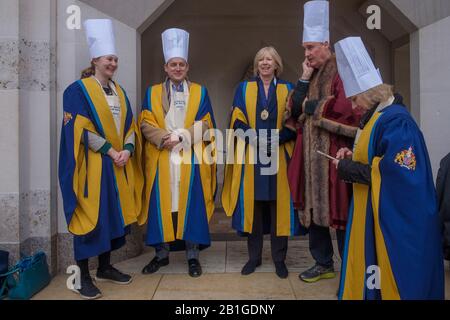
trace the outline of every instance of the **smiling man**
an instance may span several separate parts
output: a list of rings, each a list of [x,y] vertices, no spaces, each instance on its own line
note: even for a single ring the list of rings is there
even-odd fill
[[[301,208],[300,222],[309,229],[310,251],[316,262],[314,266],[300,275],[300,279],[307,282],[314,282],[322,279],[335,277],[333,262],[333,248],[329,228],[336,229],[339,252],[342,256],[350,197],[350,187],[343,182],[338,180],[336,170],[330,164],[328,159],[319,155],[316,151],[321,151],[334,156],[340,147],[352,147],[360,117],[360,111],[352,109],[352,104],[345,96],[342,82],[338,74],[335,56],[330,49],[329,24],[329,1],[310,1],[305,4],[304,11],[304,22],[303,45],[305,52],[305,59],[303,63],[303,72],[291,98],[291,113],[295,120],[299,121],[303,130],[301,139],[297,138],[297,143],[302,143],[303,153],[300,158],[302,163],[296,163],[297,170],[290,171],[290,181],[298,181],[305,188],[304,197],[304,204]]]
[[[208,223],[214,210],[214,199],[216,188],[216,166],[202,161],[200,152],[210,143],[203,140],[204,133],[209,129],[214,129],[215,125],[212,107],[206,88],[187,79],[189,68],[188,60],[189,34],[182,29],[168,29],[162,35],[165,63],[164,67],[167,77],[163,83],[152,86],[147,90],[139,122],[142,133],[145,139],[144,150],[144,174],[145,178],[143,210],[139,220],[140,225],[147,222],[146,244],[155,248],[156,255],[142,271],[145,274],[153,273],[169,263],[169,251],[186,248],[190,276],[198,278],[202,273],[199,257],[199,249],[210,246],[210,239]]]

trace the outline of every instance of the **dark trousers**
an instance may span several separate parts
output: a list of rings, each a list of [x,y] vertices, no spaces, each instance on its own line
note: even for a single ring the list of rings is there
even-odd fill
[[[313,257],[317,264],[326,267],[331,267],[334,265],[333,256],[334,252],[329,227],[324,227],[318,226],[313,223],[312,222],[309,231],[309,243],[310,251]],[[336,234],[338,246],[338,249],[341,259],[343,254],[346,234],[345,230],[336,230]]]
[[[276,235],[277,226],[276,219],[276,201],[255,201],[254,208],[254,217],[252,233],[248,235],[247,243],[249,255],[249,260],[254,261],[261,261],[262,257],[264,230],[264,222],[268,223],[270,217],[271,250],[272,258],[274,262],[283,262],[285,261],[288,245],[288,237],[284,236],[280,237]]]

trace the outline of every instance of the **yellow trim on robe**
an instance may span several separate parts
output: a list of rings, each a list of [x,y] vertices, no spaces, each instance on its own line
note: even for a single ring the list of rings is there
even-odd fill
[[[75,235],[84,235],[92,231],[96,227],[99,217],[100,195],[101,178],[102,164],[101,154],[93,152],[89,149],[88,152],[88,158],[89,170],[87,170],[86,163],[85,150],[81,142],[83,131],[87,130],[98,135],[92,122],[87,118],[77,114],[74,124],[74,150],[75,168],[73,176],[73,189],[77,200],[77,204],[71,220],[68,226],[68,231]],[[84,197],[85,183],[88,178],[88,197]]]
[[[244,181],[243,185],[244,189],[244,213],[244,228],[245,232],[252,232],[254,217],[254,164],[251,163],[254,158],[256,151],[252,144],[247,144],[245,156],[246,154],[244,169]],[[245,99],[247,116],[248,116],[248,125],[252,128],[256,128],[256,110],[258,90],[257,82],[248,82],[247,86]]]
[[[381,183],[381,177],[379,164],[382,158],[378,157],[374,157],[372,164],[372,173],[371,177],[372,185],[372,202],[374,221],[375,237],[376,249],[378,265],[380,269],[380,288],[383,301],[384,300],[400,300],[400,296],[391,265],[380,224],[379,210]]]
[[[365,235],[367,202],[369,195],[369,186],[360,184],[353,183],[353,210],[352,227],[350,231],[350,236],[347,261],[347,270],[353,270],[351,274],[347,272],[345,280],[345,286],[343,294],[343,299],[360,300],[364,299],[365,278],[366,272],[365,253]],[[366,125],[365,129],[361,133],[360,137],[353,154],[353,160],[366,164],[369,164],[369,148],[372,130],[380,114],[376,114],[372,118]],[[365,213],[363,214],[354,214],[356,213]]]
[[[150,198],[157,174],[158,172],[158,179],[157,183],[162,186],[170,182],[170,168],[169,164],[170,158],[170,154],[168,150],[164,149],[160,150],[153,144],[146,142],[144,146],[143,166],[145,183],[144,188],[145,195],[144,202],[140,216],[138,218],[138,222],[141,226],[147,222],[150,202]],[[139,127],[141,127],[142,120],[157,128],[166,129],[165,120],[162,104],[162,98],[163,86],[160,84],[152,87],[151,98],[152,111],[144,110],[141,114],[139,120]],[[164,190],[160,190],[160,200],[159,204],[161,212],[161,222],[164,235],[164,242],[171,242],[175,237],[171,213],[171,193],[166,191],[170,189],[170,185]]]
[[[198,158],[203,158],[203,162],[207,164],[212,160],[210,167],[204,165],[200,166],[200,175],[202,183],[202,186],[207,213],[207,218],[209,222],[215,210],[215,204],[214,197],[216,190],[217,185],[216,176],[217,155],[216,144],[214,133],[211,130],[212,135],[210,135],[210,144],[206,147],[210,153],[211,159],[204,158],[208,155],[204,150],[203,145],[198,142],[194,147],[195,152]],[[203,120],[207,122],[209,128],[213,129],[214,127],[211,117],[208,113]]]
[[[84,235],[93,230],[97,224],[99,210],[102,163],[101,154],[88,149],[88,155],[89,169],[86,169],[84,149],[81,145],[81,138],[83,131],[87,130],[100,136],[90,119],[77,115],[74,126],[74,152],[76,163],[73,182],[76,193],[78,204],[73,217],[69,225],[69,232],[78,235]],[[140,132],[133,120],[126,137],[135,132],[135,151],[125,167],[121,168],[113,165],[117,188],[118,187],[121,210],[125,226],[129,225],[137,221],[137,217],[141,207],[141,196],[143,184],[142,171],[140,162],[141,146]],[[123,140],[118,134],[113,117],[103,92],[95,79],[87,78],[82,81],[98,115],[104,131],[106,140],[111,143],[114,149],[118,151],[123,150]],[[121,87],[116,84],[116,88],[121,106],[121,126],[120,131],[122,136],[125,129],[125,122],[127,114],[127,105],[125,95]],[[83,195],[85,186],[86,176],[88,177],[88,198]]]
[[[381,291],[383,299],[399,299],[399,296],[388,257],[387,252],[379,222],[379,213],[378,208],[381,183],[381,178],[378,165],[381,158],[375,157],[372,161],[371,189],[366,185],[353,183],[353,195],[354,207],[352,217],[352,226],[350,232],[350,238],[348,244],[348,251],[343,299],[348,300],[360,300],[364,299],[365,282],[366,274],[365,251],[365,237],[367,204],[371,196],[374,219],[375,238],[377,257],[381,275]],[[366,125],[360,136],[354,151],[353,160],[365,164],[369,164],[369,150],[373,129],[377,121],[382,114],[378,113],[373,115],[371,119]]]
[[[177,239],[183,239],[184,231],[183,225],[184,227],[185,222],[191,178],[191,170],[192,166],[191,162],[192,156],[192,147],[186,154],[182,154],[183,161],[181,164],[180,185],[180,189],[178,213],[177,219],[178,221],[177,235]],[[184,128],[186,129],[194,125],[195,119],[199,109],[201,100],[201,86],[192,84],[189,89],[189,99],[185,117]],[[195,144],[194,149],[198,148],[199,144]]]
[[[288,154],[291,158],[295,142],[291,141],[279,146],[278,151],[278,156],[277,193],[277,232],[284,235],[291,235],[291,226],[295,223],[291,219],[291,194],[287,174],[287,163],[288,159],[286,159],[285,150]],[[287,100],[289,93],[288,89],[286,85],[277,85],[277,106],[286,106]],[[285,108],[280,107],[278,108],[277,127],[280,131],[282,129],[285,110]]]
[[[243,189],[244,199],[244,232],[251,233],[253,228],[254,212],[254,161],[250,162],[255,156],[255,150],[251,144],[245,145],[244,139],[232,139],[232,134],[227,135],[228,150],[234,150],[234,163],[229,165],[231,159],[227,159],[227,164],[225,168],[224,186],[222,194],[222,204],[227,216],[233,216],[237,203],[241,186],[241,176],[243,168],[241,159],[245,156]],[[285,154],[286,151],[291,157],[294,147],[294,142],[289,142],[279,146],[278,153],[278,162],[279,168],[277,176],[277,232],[278,236],[291,236],[291,227],[294,223],[291,219],[291,195],[287,177],[287,160]],[[245,102],[248,119],[236,105],[233,110],[230,123],[230,129],[232,129],[236,120],[239,120],[248,125],[252,128],[256,128],[256,112],[258,89],[257,82],[247,82]],[[286,85],[278,84],[277,89],[278,114],[277,123],[277,129],[281,130],[287,99],[289,93]],[[227,153],[227,157],[232,155]]]
[[[231,183],[224,184],[222,194],[222,205],[227,216],[232,216],[236,206],[239,194],[242,166],[237,164],[244,163],[243,159],[246,146],[244,141],[237,138],[235,142],[233,138],[232,130],[227,131],[227,140],[226,138],[228,152],[226,154],[227,158],[225,168],[224,181],[231,181]],[[239,120],[248,125],[247,119],[243,113],[239,108],[234,108],[231,117],[231,130],[236,120]],[[229,153],[235,147],[233,155]],[[234,164],[230,164],[228,163],[234,162]]]

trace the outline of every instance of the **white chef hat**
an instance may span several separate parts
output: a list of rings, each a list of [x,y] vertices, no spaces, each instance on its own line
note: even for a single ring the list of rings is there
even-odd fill
[[[184,30],[175,28],[165,30],[162,34],[163,51],[166,64],[170,59],[175,58],[183,58],[186,62],[188,61],[189,41],[189,33]]]
[[[108,19],[89,19],[84,22],[84,26],[88,45],[89,47],[91,59],[92,59],[107,55],[117,55],[115,44],[115,39],[112,21]]]
[[[349,37],[335,44],[336,57],[339,74],[343,82],[347,99],[348,98],[364,92],[383,83],[380,72],[375,67],[360,37]]]
[[[321,43],[330,41],[329,24],[329,2],[327,1],[317,0],[319,1],[310,1],[304,4],[304,18],[303,39],[303,43],[310,42],[321,42]]]

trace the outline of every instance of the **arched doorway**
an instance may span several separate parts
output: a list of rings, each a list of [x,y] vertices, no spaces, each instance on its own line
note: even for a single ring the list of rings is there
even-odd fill
[[[284,73],[281,77],[295,83],[299,77],[301,63],[304,57],[301,41],[303,17],[303,3],[296,0],[286,0],[281,3],[268,0],[251,0],[247,1],[233,0],[225,1],[199,0],[195,1],[176,1],[151,25],[142,32],[141,45],[141,69],[142,79],[141,95],[149,85],[163,81],[164,77],[161,34],[166,28],[175,27],[186,29],[190,34],[190,79],[206,86],[210,94],[218,128],[222,130],[226,128],[235,87],[243,78],[257,51],[263,46],[272,45],[277,49],[284,61]],[[409,88],[409,72],[409,47],[406,42],[400,51],[393,51],[393,37],[403,36],[405,32],[396,27],[396,34],[383,34],[377,30],[369,30],[366,25],[367,16],[365,10],[368,4],[360,0],[349,0],[331,3],[331,42],[333,43],[347,36],[360,35],[368,47],[376,64],[380,67],[385,81],[389,83],[398,82],[405,91]],[[219,208],[211,227],[212,233],[230,233],[230,223]],[[220,209],[220,194],[223,177],[223,166],[219,166],[218,173],[219,190],[216,202]],[[393,21],[388,19],[391,29]],[[409,90],[405,94],[409,97]]]

